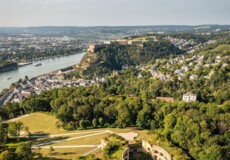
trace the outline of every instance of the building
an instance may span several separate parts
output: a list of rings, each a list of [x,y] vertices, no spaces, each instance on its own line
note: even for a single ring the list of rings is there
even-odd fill
[[[198,96],[190,92],[186,92],[188,93],[183,94],[183,96],[182,100],[186,102],[189,102],[196,101],[197,97]]]
[[[121,39],[123,40],[116,40],[116,44],[117,43],[121,45],[128,45],[128,40],[127,40]]]
[[[220,63],[221,62],[221,58],[218,54],[218,56],[216,56],[215,63]]]
[[[143,151],[149,153],[152,157],[155,160],[170,160],[172,159],[170,154],[164,149],[158,146],[152,145],[147,141],[143,140],[142,141],[142,145]]]
[[[140,45],[144,43],[142,41],[134,40],[129,40],[128,43],[128,45]]]
[[[89,45],[89,48],[86,50],[89,52],[94,53],[95,49],[95,45]]]
[[[198,78],[198,76],[196,75],[190,75],[189,79],[192,80],[197,80]]]
[[[150,154],[153,160],[172,160],[171,155],[164,149],[160,147],[155,145],[151,145],[148,141],[142,140],[142,144],[141,147],[135,146],[135,144],[129,145],[129,147],[124,150],[122,156],[122,160],[129,160],[130,158],[130,153],[135,152],[140,153],[142,152]]]

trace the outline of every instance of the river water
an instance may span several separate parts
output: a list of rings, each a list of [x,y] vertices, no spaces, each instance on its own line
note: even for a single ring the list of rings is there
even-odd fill
[[[20,67],[16,70],[0,73],[0,92],[5,88],[11,87],[10,86],[11,84],[17,81],[21,78],[24,79],[26,75],[30,78],[36,77],[36,76],[53,71],[70,66],[76,64],[78,64],[81,60],[85,53],[84,51],[83,53],[75,54],[67,56],[59,57],[55,58],[45,59],[37,61],[34,61],[33,64],[21,67]],[[39,63],[43,64],[39,66],[35,66],[33,65],[37,64]]]

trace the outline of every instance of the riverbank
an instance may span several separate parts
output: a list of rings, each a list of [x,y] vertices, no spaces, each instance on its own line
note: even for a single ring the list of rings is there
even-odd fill
[[[0,73],[6,72],[18,69],[18,64],[15,62],[6,62],[0,65]]]
[[[51,90],[55,88],[69,87],[78,86],[84,86],[82,87],[88,86],[95,83],[100,84],[104,83],[104,78],[99,78],[87,80],[85,79],[77,79],[67,80],[64,78],[64,74],[69,73],[67,72],[72,71],[77,68],[73,66],[70,66],[63,69],[58,70],[43,74],[28,80],[25,79],[25,80],[18,84],[13,88],[5,95],[2,97],[5,97],[0,100],[0,105],[3,105],[9,102],[10,103],[15,102],[19,102],[32,95],[38,95],[43,91],[47,90]]]
[[[36,63],[42,63],[42,65],[37,67],[36,67],[33,65],[28,65],[21,67],[20,67],[16,70],[0,73],[0,92],[1,92],[5,89],[10,87],[12,84],[13,83],[17,82],[20,79],[24,79],[26,75],[27,76],[30,78],[36,77],[40,75],[54,71],[74,65],[78,64],[81,60],[85,53],[86,52],[82,52],[82,53],[75,54],[67,56],[52,58],[36,61]],[[9,77],[13,77],[11,79],[7,80]]]

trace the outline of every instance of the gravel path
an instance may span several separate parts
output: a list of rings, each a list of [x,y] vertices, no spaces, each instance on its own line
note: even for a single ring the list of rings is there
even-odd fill
[[[51,146],[54,148],[92,148],[97,147],[97,149],[99,145],[75,145],[73,146]],[[49,146],[42,146],[39,148],[43,148],[48,149],[51,147]]]
[[[36,148],[43,146],[52,144],[61,142],[74,140],[84,138],[98,135],[102,134],[111,133],[111,131],[107,130],[97,133],[95,133],[92,131],[94,134],[87,135],[76,137],[66,139],[62,140],[53,141],[44,143],[42,143],[35,145],[32,146],[33,149]]]

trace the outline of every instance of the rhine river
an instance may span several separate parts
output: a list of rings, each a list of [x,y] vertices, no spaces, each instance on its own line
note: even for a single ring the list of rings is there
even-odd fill
[[[83,53],[75,54],[67,56],[60,57],[54,58],[45,59],[37,61],[33,61],[33,64],[28,65],[26,66],[20,67],[16,70],[0,73],[0,92],[5,88],[11,87],[10,86],[11,84],[17,81],[21,78],[24,79],[27,75],[29,79],[43,74],[70,66],[76,64],[80,63],[81,60],[85,53],[84,51]],[[34,65],[39,63],[43,64],[39,66],[36,66]]]

